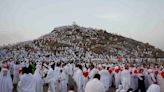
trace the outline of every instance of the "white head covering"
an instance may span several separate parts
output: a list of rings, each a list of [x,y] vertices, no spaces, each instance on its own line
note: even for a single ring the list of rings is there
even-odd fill
[[[115,65],[115,69],[118,69],[120,67],[116,66]]]
[[[9,73],[8,69],[4,68],[4,70],[3,68],[0,76],[0,82],[2,85],[0,87],[0,92],[12,92],[13,87],[12,80],[10,75],[10,71]],[[5,76],[4,72],[8,72],[7,73]]]
[[[7,73],[8,74],[4,77],[11,77],[10,74],[9,70],[5,68],[4,67],[1,71],[1,76],[5,76],[4,75],[5,70]]]
[[[152,73],[153,72],[152,69],[148,69],[148,72]]]

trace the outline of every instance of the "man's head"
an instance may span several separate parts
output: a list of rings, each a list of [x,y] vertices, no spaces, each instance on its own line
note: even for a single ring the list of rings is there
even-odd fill
[[[139,71],[141,73],[145,72],[143,71],[145,70],[141,68]]]
[[[91,67],[91,71],[94,67],[94,65],[92,63],[90,69]]]
[[[158,84],[157,80],[156,82],[155,80],[154,84]]]
[[[55,68],[55,64],[52,64],[51,67],[54,71]]]
[[[60,72],[61,73],[64,71],[61,69]]]
[[[2,69],[3,76],[7,76],[8,72],[8,70],[6,69]]]
[[[26,74],[31,73],[31,69],[29,68],[23,67],[22,70],[23,75],[25,72]]]
[[[82,65],[78,65],[79,69],[83,70],[82,69]]]
[[[129,68],[127,64],[125,64],[125,69],[128,70]]]
[[[61,65],[61,63],[59,61],[57,64],[57,67],[60,67]]]
[[[94,78],[98,79],[99,81],[101,76],[99,75],[101,74],[95,74]]]

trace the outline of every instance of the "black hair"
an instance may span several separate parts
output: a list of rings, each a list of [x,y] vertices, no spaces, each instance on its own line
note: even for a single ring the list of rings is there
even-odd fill
[[[19,64],[18,60],[16,63],[17,64]]]
[[[92,64],[91,65],[94,69],[94,65]]]
[[[70,90],[75,90],[74,87],[75,86],[70,86]]]
[[[101,74],[95,74],[94,78],[97,78],[99,81],[101,76],[99,75]]]
[[[57,66],[60,67],[61,63],[59,62],[58,61]]]
[[[127,92],[132,91],[133,91],[132,87],[131,89],[130,87]]]
[[[30,72],[29,68],[25,67],[22,68],[22,72],[23,74],[26,73],[26,74],[30,73]]]
[[[51,69],[52,67],[53,71],[55,67],[55,63],[51,65]]]
[[[76,67],[79,67],[79,64],[75,64]]]
[[[79,69],[83,70],[82,69],[82,65],[78,65]]]
[[[27,68],[28,73],[32,73],[32,65],[28,65],[30,66]]]
[[[86,64],[85,63],[85,67],[88,71],[88,68]]]
[[[61,69],[60,72],[61,73],[64,71]]]

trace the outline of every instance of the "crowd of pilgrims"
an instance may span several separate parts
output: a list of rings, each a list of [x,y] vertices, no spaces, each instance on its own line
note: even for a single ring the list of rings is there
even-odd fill
[[[128,64],[114,63],[85,63],[75,62],[71,61],[67,63],[63,62],[16,62],[12,61],[14,62],[3,62],[0,66],[0,92],[13,92],[13,90],[16,90],[16,92],[43,92],[44,85],[48,85],[48,89],[47,92],[109,92],[112,87],[116,88],[115,92],[164,92],[164,65],[146,65],[132,64],[126,63]]]

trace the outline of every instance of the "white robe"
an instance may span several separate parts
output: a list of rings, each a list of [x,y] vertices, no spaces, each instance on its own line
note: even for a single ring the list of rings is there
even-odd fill
[[[145,78],[144,79],[145,87],[146,91],[150,85],[149,84],[148,76],[150,76],[148,74],[144,74]]]
[[[7,72],[7,76],[3,76],[3,69],[2,72],[0,75],[0,92],[12,92],[13,87],[12,80],[10,74],[8,70],[6,70],[8,73]]]
[[[77,87],[77,92],[83,92],[83,75],[82,70],[78,69],[74,74],[73,79],[75,80]]]
[[[17,84],[20,79],[19,76],[19,68],[22,66],[14,64],[13,67],[14,72],[12,73],[14,73],[13,80],[13,84]]]
[[[65,72],[67,71],[63,71],[62,73],[60,73],[59,77],[60,75],[59,81],[60,79],[60,87],[59,85],[60,89],[59,87],[60,91],[61,92],[67,92],[67,87],[68,81],[68,77]]]
[[[67,67],[67,73],[72,76],[73,76],[74,70],[75,69],[75,65],[73,64],[68,64]]]
[[[89,75],[89,79],[93,79],[94,75],[98,72],[97,69],[93,68],[90,72]]]
[[[54,72],[51,68],[48,70],[48,73],[46,79],[45,77],[45,82],[49,84],[48,92],[56,92],[54,80],[54,75],[55,77]]]
[[[122,85],[119,85],[119,86],[118,90],[117,88],[115,92],[119,92],[123,89]]]
[[[118,89],[114,92],[128,92],[123,89],[119,90],[121,89]]]
[[[109,81],[109,75],[108,71],[104,69],[105,70],[101,70],[99,73],[101,77],[100,80],[103,84],[105,89],[106,92],[109,88],[110,79]]]
[[[85,90],[86,85],[89,80],[88,77],[82,77],[84,78],[83,81],[83,90]]]
[[[113,73],[112,73],[110,74],[109,75],[109,87],[113,86],[112,85],[113,79]]]
[[[138,76],[136,74],[132,74],[131,77],[131,84],[130,88],[134,89],[132,90],[134,91],[138,89]]]
[[[34,77],[36,84],[35,88],[36,86],[35,90],[36,88],[36,92],[43,92],[43,86],[44,82],[42,78],[40,73],[38,72],[40,71],[39,68],[37,68],[34,73]]]
[[[150,73],[148,76],[148,86],[149,86],[155,82],[156,82],[156,80],[153,73]]]
[[[160,92],[160,86],[156,84],[151,84],[147,91],[145,92]]]
[[[105,89],[103,84],[97,79],[93,79],[89,81],[86,85],[85,92],[105,92]]]
[[[20,81],[18,83],[18,92],[36,92],[35,89],[35,84],[36,86],[35,80],[32,74],[30,73],[28,74],[24,74],[20,77]]]
[[[55,67],[54,74],[54,85],[56,89],[56,92],[59,92],[60,90],[60,81],[59,83],[60,79],[60,72],[61,68],[59,67]]]
[[[120,72],[118,73],[114,72],[114,74],[115,80],[114,80],[116,88],[118,88],[121,82],[121,79]]]
[[[159,79],[160,91],[160,92],[164,92],[164,77],[163,79],[160,75]]]
[[[131,80],[131,76],[129,70],[123,70],[121,73],[121,82],[124,90],[127,91],[130,87]]]

